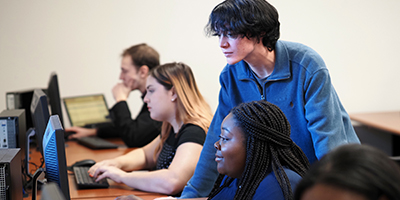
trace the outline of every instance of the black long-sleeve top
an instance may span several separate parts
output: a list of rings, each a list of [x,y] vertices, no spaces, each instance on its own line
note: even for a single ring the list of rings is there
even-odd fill
[[[136,119],[132,119],[130,111],[128,105],[126,101],[120,101],[113,106],[110,111],[110,116],[112,120],[113,125],[102,126],[97,129],[97,136],[102,138],[113,137],[120,137],[128,147],[140,147],[144,146],[149,143],[160,134],[162,122],[154,121],[156,120],[151,119],[146,103],[144,103]]]

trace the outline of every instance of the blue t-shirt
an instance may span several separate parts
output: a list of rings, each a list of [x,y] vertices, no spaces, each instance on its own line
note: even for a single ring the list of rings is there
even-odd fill
[[[255,200],[285,200],[282,190],[273,172],[268,174],[260,184],[257,189],[252,199]],[[237,179],[235,179],[231,184],[220,191],[212,200],[225,200],[234,199],[235,194],[238,187]],[[298,183],[302,178],[300,175],[290,169],[284,168],[284,170],[289,179],[291,186],[293,192]],[[223,182],[224,182],[227,177],[225,175]]]

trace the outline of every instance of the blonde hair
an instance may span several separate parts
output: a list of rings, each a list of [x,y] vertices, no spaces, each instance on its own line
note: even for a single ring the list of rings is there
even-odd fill
[[[157,81],[159,83],[164,86],[166,90],[175,89],[177,96],[177,118],[185,124],[190,123],[199,126],[207,133],[211,121],[213,116],[210,107],[203,97],[198,89],[194,76],[190,67],[183,63],[178,63],[174,62],[158,66],[150,72],[150,76],[154,77]],[[156,156],[161,150],[164,143],[170,134],[171,126],[168,122],[163,122],[161,132],[161,136],[162,142],[157,148],[154,155]]]

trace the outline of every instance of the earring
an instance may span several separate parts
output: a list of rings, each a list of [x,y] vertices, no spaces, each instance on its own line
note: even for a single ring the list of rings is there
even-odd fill
[[[172,101],[172,102],[176,100],[174,98],[170,100]]]

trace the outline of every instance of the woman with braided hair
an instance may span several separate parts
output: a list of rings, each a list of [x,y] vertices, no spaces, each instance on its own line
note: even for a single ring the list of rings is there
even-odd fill
[[[301,179],[309,167],[309,162],[306,156],[300,148],[294,143],[290,137],[290,124],[281,110],[275,105],[264,100],[260,100],[241,104],[231,110],[222,122],[220,140],[215,143],[217,168],[220,174],[208,199],[257,199],[286,200],[293,199],[293,192],[296,185]]]

